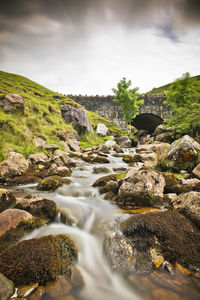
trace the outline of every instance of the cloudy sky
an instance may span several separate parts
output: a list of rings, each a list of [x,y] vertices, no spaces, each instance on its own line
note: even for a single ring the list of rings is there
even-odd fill
[[[30,0],[0,0],[0,70],[23,75],[55,91],[67,94],[112,94],[111,90],[123,76],[131,80],[133,87],[138,86],[141,93],[172,81],[186,72],[190,72],[192,76],[200,74],[200,0]]]

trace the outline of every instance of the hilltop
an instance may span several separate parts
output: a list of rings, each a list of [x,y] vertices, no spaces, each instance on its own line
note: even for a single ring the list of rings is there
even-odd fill
[[[19,75],[0,71],[0,100],[4,98],[6,94],[18,94],[22,96],[25,102],[24,112],[17,111],[11,112],[5,112],[0,106],[0,127],[1,131],[0,138],[0,152],[7,150],[13,150],[26,156],[42,150],[37,148],[33,141],[33,137],[40,136],[45,139],[47,144],[56,144],[63,151],[63,147],[57,134],[58,131],[70,132],[74,130],[73,125],[75,124],[66,124],[61,115],[60,104],[68,104],[82,109],[83,107],[68,97],[52,91],[37,83]],[[90,122],[94,129],[99,122],[104,122],[107,126],[111,134],[120,135],[121,131],[110,122],[99,116],[87,111]],[[102,138],[97,138],[94,133],[92,137],[88,135],[83,135],[79,136],[83,147],[92,144],[103,142]]]
[[[169,88],[172,83],[169,83],[167,84],[157,88],[154,88],[150,91],[145,94],[156,95],[160,95],[166,92]],[[200,75],[191,77],[192,79],[196,80],[196,79],[200,81]]]

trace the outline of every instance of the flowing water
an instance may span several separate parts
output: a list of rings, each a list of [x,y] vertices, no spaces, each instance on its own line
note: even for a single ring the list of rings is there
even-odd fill
[[[59,215],[54,222],[41,228],[35,230],[25,237],[25,239],[37,238],[45,235],[54,234],[69,234],[76,240],[80,248],[80,252],[77,266],[81,272],[85,282],[85,286],[80,294],[81,299],[90,300],[116,300],[120,299],[127,300],[136,300],[140,298],[128,285],[121,276],[113,272],[107,263],[103,255],[102,242],[100,238],[94,231],[95,224],[101,220],[105,221],[112,221],[117,215],[117,207],[104,200],[102,195],[100,195],[97,188],[91,187],[95,180],[108,174],[93,174],[93,167],[102,166],[108,167],[114,173],[112,170],[113,167],[127,167],[120,157],[116,157],[109,155],[110,164],[94,164],[82,163],[77,167],[73,169],[73,175],[69,178],[73,181],[70,185],[59,188],[56,192],[38,192],[35,185],[28,185],[20,187],[21,192],[38,194],[46,198],[54,200],[61,210],[69,209],[79,212],[82,222],[81,227],[73,226],[69,226],[62,223]]]
[[[40,192],[36,190],[36,185],[28,185],[20,187],[21,192],[38,194],[48,199],[53,199],[61,210],[70,210],[78,213],[79,223],[78,227],[73,221],[71,226],[63,224],[59,214],[55,221],[30,233],[25,239],[29,239],[51,234],[69,234],[76,240],[80,248],[80,252],[77,266],[83,276],[85,285],[83,289],[79,294],[79,298],[83,300],[137,300],[142,299],[133,288],[129,286],[122,276],[112,271],[107,262],[103,254],[101,235],[98,234],[98,230],[95,230],[101,222],[107,223],[111,222],[117,217],[122,216],[118,207],[103,199],[103,195],[100,195],[97,188],[91,187],[95,180],[108,174],[93,174],[93,168],[99,166],[106,166],[114,173],[111,168],[123,167],[127,167],[120,157],[116,157],[109,155],[110,164],[105,165],[84,163],[80,161],[80,165],[73,169],[73,173],[71,177],[72,183],[58,189],[54,192]],[[128,216],[123,214],[123,218]],[[19,190],[19,185],[17,188]]]

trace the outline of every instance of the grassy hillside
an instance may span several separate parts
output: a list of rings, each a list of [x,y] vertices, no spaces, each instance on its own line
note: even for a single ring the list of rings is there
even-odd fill
[[[145,94],[157,95],[160,95],[167,91],[171,84],[170,82],[169,84],[167,84],[163,86],[156,88],[154,88],[150,91]],[[195,79],[200,80],[200,75],[192,77],[191,78]]]
[[[72,125],[67,125],[62,118],[60,111],[60,104],[69,104],[77,107],[81,107],[79,104],[67,97],[52,91],[22,76],[17,75],[0,71],[0,98],[3,98],[5,94],[19,94],[25,99],[25,109],[24,113],[16,111],[12,113],[6,113],[0,107],[0,153],[5,150],[13,150],[21,153],[26,156],[32,153],[42,151],[34,145],[33,140],[34,136],[40,136],[46,139],[46,144],[56,144],[61,149],[63,149],[59,139],[56,134],[60,130],[67,132],[72,130]],[[120,130],[114,127],[112,123],[104,119],[93,113],[89,113],[90,120],[93,125],[99,118],[106,123],[107,126],[110,127],[110,133],[118,132],[120,135]],[[27,134],[27,130],[31,131],[32,137]],[[98,139],[92,143],[99,143]]]

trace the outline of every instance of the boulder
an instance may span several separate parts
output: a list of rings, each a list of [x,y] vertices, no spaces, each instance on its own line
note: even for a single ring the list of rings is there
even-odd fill
[[[43,222],[38,219],[34,217],[29,213],[25,211],[18,209],[8,209],[0,213],[0,252],[7,248],[18,241],[21,238],[29,231],[41,225],[43,225]]]
[[[146,144],[152,144],[154,141],[154,139],[149,137],[141,137],[139,141],[140,146],[141,145]]]
[[[168,150],[166,155],[165,158],[168,162],[170,167],[173,169],[178,170],[186,170],[194,168],[197,164],[198,160],[198,153],[200,150],[200,144],[195,141],[194,139],[187,135],[184,136],[178,140],[174,141]]]
[[[106,233],[103,244],[103,248],[105,256],[106,256],[107,260],[113,271],[116,271],[121,273],[125,273],[133,271],[135,271],[135,266],[134,251],[132,246],[126,237],[119,231],[113,231]]]
[[[192,270],[199,269],[200,265],[200,253],[199,251],[200,235],[199,231],[195,225],[183,215],[175,211],[156,211],[154,212],[146,213],[132,216],[121,223],[121,229],[124,235],[133,243],[135,248],[139,251],[143,251],[147,252],[151,249],[157,250],[164,258],[166,260],[172,263],[178,263]]]
[[[29,155],[28,160],[29,160],[31,164],[35,165],[36,164],[43,164],[47,162],[48,158],[48,156],[42,152],[40,152],[38,153]]]
[[[115,144],[113,149],[118,153],[123,153],[123,149],[117,144],[116,145]]]
[[[0,213],[5,210],[14,206],[15,206],[16,202],[16,199],[13,194],[5,189],[0,189]]]
[[[161,124],[157,126],[155,130],[153,135],[156,136],[157,136],[164,133],[174,133],[175,129],[176,128],[171,127],[167,127],[162,124]]]
[[[104,173],[109,173],[112,171],[110,169],[106,167],[100,167],[102,166],[98,167],[94,167],[93,169],[93,173],[97,174]]]
[[[163,204],[163,192],[165,184],[165,180],[162,174],[156,171],[152,170],[145,169],[141,169],[137,171],[134,169],[130,169],[127,174],[120,188],[118,193],[119,201],[126,205],[132,204],[131,205],[153,206],[158,206]]]
[[[123,148],[131,148],[132,146],[131,140],[126,136],[122,136],[118,138],[117,137],[117,142],[120,147]]]
[[[155,152],[146,152],[142,153],[137,153],[125,155],[124,154],[123,161],[127,163],[131,163],[134,162],[134,163],[138,162],[145,163],[143,164],[147,167],[152,167],[152,166],[157,164],[157,156]]]
[[[13,110],[17,110],[24,111],[24,100],[21,95],[15,94],[7,94],[4,98],[0,99],[0,105],[4,111],[9,112]]]
[[[12,295],[14,294],[15,290],[14,283],[3,275],[3,274],[0,273],[0,299],[3,300],[9,300]]]
[[[117,194],[117,193],[119,189],[119,185],[117,181],[111,180],[107,182],[105,186],[106,191],[109,192],[113,192],[111,193]]]
[[[72,151],[78,152],[77,151],[79,152],[80,150],[80,142],[76,139],[69,139],[67,142],[67,143]]]
[[[56,164],[52,164],[48,170],[48,175],[51,176],[55,175],[63,177],[69,176],[73,173],[72,172],[68,167],[64,166],[57,166]]]
[[[45,139],[39,136],[35,136],[37,137],[34,137],[33,141],[36,147],[42,147],[42,148],[46,145],[46,141],[44,140]]]
[[[200,179],[200,163],[193,169],[192,173],[193,175]]]
[[[187,193],[179,195],[178,197],[173,200],[172,199],[173,208],[174,206],[177,210],[188,218],[200,228],[200,193],[192,191]]]
[[[60,150],[56,150],[52,155],[51,158],[51,162],[55,164],[59,167],[61,166],[65,166],[69,168],[75,166],[74,162],[73,161],[68,155],[66,152]]]
[[[46,144],[43,146],[43,150],[44,149],[50,152],[54,152],[54,151],[59,149],[59,147],[57,145],[53,144]]]
[[[8,177],[13,177],[23,175],[28,170],[29,164],[28,160],[25,159],[21,154],[13,152],[8,152],[4,161],[0,163],[0,178],[5,179]]]
[[[60,107],[62,116],[65,122],[68,124],[72,122],[75,122],[80,132],[86,132],[84,131],[92,132],[92,128],[89,121],[87,113],[84,109],[73,106],[66,104],[61,104]]]
[[[109,147],[104,144],[103,146],[99,148],[99,151],[103,153],[107,153],[108,155],[109,151]]]
[[[18,286],[19,285],[34,283],[44,283],[51,280],[56,280],[61,275],[68,275],[70,278],[70,267],[77,261],[78,253],[78,247],[72,238],[67,235],[60,234],[53,236],[51,235],[33,239],[21,241],[0,254],[0,272],[1,272],[10,279]]]
[[[100,178],[95,181],[92,186],[95,187],[101,187],[105,185],[106,185],[107,182],[111,180],[112,180],[116,181],[117,179],[118,174],[109,174],[111,175],[107,175]]]
[[[66,141],[67,133],[63,131],[59,130],[57,133],[57,137],[58,136],[60,140],[65,142]]]
[[[54,176],[50,176],[43,179],[38,183],[37,188],[38,190],[47,191],[53,191],[57,189],[59,187],[64,186],[62,185],[67,185],[71,183],[71,180],[67,178],[63,178],[59,176],[55,175]]]
[[[107,159],[107,158],[103,156],[98,155],[94,157],[93,162],[96,163],[103,163],[101,164],[107,163],[105,164],[109,163],[111,162]]]
[[[69,146],[66,142],[62,141],[60,141],[60,143],[63,147],[65,152],[69,152],[70,150]]]
[[[105,144],[109,149],[113,148],[116,144],[116,141],[112,140],[107,140],[105,143]]]
[[[32,195],[30,194],[23,198],[16,206],[16,208],[27,211],[28,212],[32,215],[36,217],[38,217],[46,221],[53,221],[55,218],[57,214],[57,206],[55,202],[51,200],[47,199],[44,198],[38,195]]]
[[[160,134],[155,137],[155,141],[168,143],[172,143],[173,142],[175,138],[174,133],[168,132]]]
[[[106,125],[102,123],[98,123],[96,131],[96,134],[100,136],[105,137],[107,135],[108,129]]]
[[[169,144],[165,143],[152,143],[154,144],[149,144],[141,145],[137,146],[136,151],[136,153],[140,153],[139,154],[147,152],[148,153],[153,152],[157,154],[158,158],[160,158],[164,156],[167,152],[167,150],[170,146]]]

